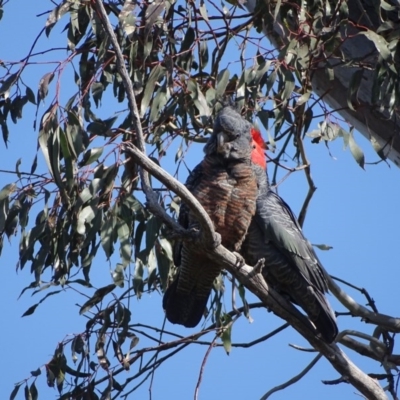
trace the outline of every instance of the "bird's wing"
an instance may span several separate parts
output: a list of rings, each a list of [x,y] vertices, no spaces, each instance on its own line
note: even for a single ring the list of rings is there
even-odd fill
[[[264,196],[260,196],[257,202],[257,212],[255,218],[267,241],[286,256],[292,266],[297,268],[300,273],[312,284],[324,293],[328,291],[326,276],[326,272],[319,261],[310,243],[304,236],[298,222],[291,209],[282,198],[269,189]]]

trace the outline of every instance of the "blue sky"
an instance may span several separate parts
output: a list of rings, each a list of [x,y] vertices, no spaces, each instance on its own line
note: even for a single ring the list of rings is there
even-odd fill
[[[332,159],[323,144],[313,145],[307,139],[307,151],[312,167],[312,175],[318,189],[312,200],[304,228],[305,234],[312,243],[323,243],[334,247],[329,251],[317,251],[326,269],[332,274],[368,290],[382,313],[398,316],[400,268],[398,258],[398,233],[400,222],[398,209],[399,187],[399,168],[382,163],[361,169],[339,140],[331,144]],[[22,313],[41,298],[39,294],[32,298],[28,292],[18,300],[19,292],[33,280],[28,267],[16,273],[19,237],[13,237],[11,242],[5,241],[1,262],[3,273],[2,307],[3,321],[3,376],[0,388],[0,398],[8,398],[14,384],[30,376],[29,372],[49,361],[58,343],[67,336],[84,331],[85,318],[79,315],[79,307],[83,302],[82,297],[70,290],[53,296],[40,305],[31,317],[21,318]],[[212,350],[206,365],[199,395],[199,399],[234,398],[259,398],[272,387],[285,381],[302,370],[315,355],[291,349],[287,344],[292,343],[307,347],[307,342],[290,328],[270,340],[248,349],[234,348],[228,357],[221,346]],[[2,42],[0,58],[4,60],[19,60],[26,55],[35,37],[45,23],[46,16],[35,16],[54,7],[50,1],[11,0],[5,7],[5,13],[0,23],[0,35]],[[206,346],[192,345],[166,362],[156,373],[152,389],[154,399],[166,398],[183,399],[192,398],[203,358],[207,350]],[[321,359],[315,368],[297,384],[272,396],[273,399],[359,398],[350,385],[324,386],[320,380],[338,379],[338,374],[327,361]],[[36,150],[37,134],[33,129],[34,106],[25,107],[23,118],[17,125],[10,124],[10,140],[7,151],[1,142],[0,170],[14,170],[17,159],[22,158],[21,170],[29,171]],[[237,343],[254,340],[284,323],[263,309],[251,313],[254,320],[252,324],[243,318],[234,325],[232,340]],[[161,326],[164,318],[160,294],[154,293],[130,304],[134,321]],[[279,188],[279,193],[297,214],[304,200],[307,189],[304,173],[291,174]],[[92,268],[94,285],[111,284],[109,270],[116,265],[98,257]],[[55,67],[46,64],[32,67],[25,76],[26,83],[35,91],[41,77]],[[62,21],[59,28],[47,39],[43,35],[38,44],[38,50],[64,45],[65,35],[58,33],[67,21]],[[378,365],[344,348],[349,357],[366,372],[382,372]],[[374,327],[359,323],[356,318],[340,317],[338,322],[340,330],[352,328],[372,333]],[[354,137],[365,153],[367,163],[378,159],[368,141],[357,132]],[[47,388],[44,373],[38,379],[39,397],[48,399],[57,397],[57,392]],[[201,145],[193,148],[188,165],[193,167],[201,157]],[[145,383],[132,398],[148,398],[149,383]],[[187,335],[198,330],[177,327],[167,324],[168,330]],[[0,172],[0,187],[13,181],[14,176]],[[367,303],[360,293],[344,288],[362,304]],[[330,295],[330,300],[336,311],[344,311],[342,306]],[[68,77],[63,80],[62,90],[68,91]],[[141,336],[139,346],[152,345]],[[55,61],[57,53],[42,59]],[[40,105],[39,116],[45,111],[47,105]],[[134,366],[121,381],[136,371]],[[59,52],[59,58],[65,57],[66,52]],[[39,168],[46,168],[41,158]],[[21,388],[18,399],[24,396]]]

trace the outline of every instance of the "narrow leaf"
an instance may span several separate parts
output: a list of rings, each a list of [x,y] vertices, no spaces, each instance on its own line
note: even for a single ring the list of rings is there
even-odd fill
[[[97,290],[94,294],[91,299],[90,299],[86,302],[82,306],[80,310],[80,314],[83,314],[95,305],[102,301],[104,297],[115,289],[116,285],[115,284],[111,284]]]
[[[41,79],[39,83],[39,87],[37,97],[37,101],[38,103],[46,97],[48,93],[48,87],[54,77],[54,73],[53,72],[49,72],[44,75]]]
[[[357,144],[354,139],[353,133],[353,129],[350,133],[349,138],[349,147],[352,154],[354,158],[360,167],[364,169],[365,159],[364,154],[360,147]]]
[[[17,385],[16,385],[10,395],[10,396],[9,400],[14,400],[18,392],[20,387],[21,387],[21,384]]]
[[[316,247],[321,250],[326,251],[333,249],[333,247],[325,244],[312,244],[312,246]]]

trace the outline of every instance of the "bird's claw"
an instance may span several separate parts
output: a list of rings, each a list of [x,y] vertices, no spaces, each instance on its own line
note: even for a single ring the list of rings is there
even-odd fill
[[[262,258],[260,259],[259,259],[253,268],[254,272],[257,273],[261,273],[263,268],[264,268],[265,264],[265,260],[266,259]]]
[[[236,264],[239,268],[239,269],[243,267],[243,266],[247,264],[246,263],[242,255],[235,251],[233,253],[236,257]]]

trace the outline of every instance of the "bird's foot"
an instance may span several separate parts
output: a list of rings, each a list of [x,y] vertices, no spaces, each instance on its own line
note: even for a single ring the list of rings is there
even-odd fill
[[[236,257],[236,262],[235,264],[239,269],[243,267],[246,263],[242,255],[235,251],[233,253]]]
[[[260,259],[259,259],[253,268],[253,271],[256,273],[261,273],[263,268],[264,268],[265,264],[265,260],[266,259],[262,258]]]

